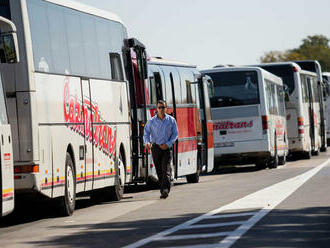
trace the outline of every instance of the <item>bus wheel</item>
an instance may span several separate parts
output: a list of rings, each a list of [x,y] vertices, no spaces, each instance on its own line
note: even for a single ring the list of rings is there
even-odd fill
[[[126,179],[126,173],[125,166],[123,163],[122,156],[120,153],[119,157],[118,166],[116,166],[116,167],[115,186],[110,187],[110,199],[115,201],[119,201],[123,198],[124,190],[124,186]]]
[[[312,153],[310,153],[314,156],[318,156],[320,151],[320,148],[316,149],[318,150],[312,151]]]
[[[324,147],[321,147],[320,151],[322,152],[326,152],[327,150],[327,146],[322,146]]]
[[[60,198],[61,208],[61,212],[63,216],[71,216],[73,213],[75,208],[76,196],[76,179],[74,171],[73,164],[71,157],[72,156],[68,153],[66,154],[65,171],[65,194],[64,196]]]
[[[279,159],[278,164],[281,165],[285,165],[286,163],[286,155],[284,154],[283,156],[279,157]]]
[[[155,189],[159,189],[160,188],[158,180],[156,181],[154,180],[150,177],[148,177],[146,181],[147,188],[151,190]]]
[[[201,158],[202,157],[198,156],[197,161],[197,169],[196,173],[189,175],[186,176],[187,182],[190,183],[197,183],[199,182],[200,174],[202,166]]]
[[[267,168],[267,160],[262,160],[264,161],[258,161],[255,165],[258,170],[262,170],[266,168]]]
[[[312,153],[311,151],[305,151],[303,152],[302,153],[302,158],[305,159],[311,159]]]

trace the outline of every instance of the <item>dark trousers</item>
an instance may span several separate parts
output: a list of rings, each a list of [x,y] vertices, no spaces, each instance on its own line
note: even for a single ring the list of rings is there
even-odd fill
[[[156,170],[160,187],[161,194],[165,188],[169,191],[168,192],[170,191],[171,183],[171,168],[170,164],[171,160],[171,151],[170,149],[166,150],[163,150],[159,148],[159,146],[154,144],[152,147],[151,152],[152,150],[152,155]]]

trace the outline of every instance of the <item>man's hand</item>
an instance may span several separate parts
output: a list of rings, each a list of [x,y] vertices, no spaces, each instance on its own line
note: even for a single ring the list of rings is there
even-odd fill
[[[149,151],[151,149],[152,145],[153,144],[147,143],[149,144],[145,144],[145,146]]]
[[[167,146],[169,145],[163,144],[159,146],[162,150],[168,150],[169,147]]]

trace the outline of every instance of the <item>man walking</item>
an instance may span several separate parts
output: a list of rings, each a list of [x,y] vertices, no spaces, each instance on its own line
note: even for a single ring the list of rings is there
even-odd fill
[[[144,129],[144,142],[147,149],[149,150],[151,149],[153,160],[155,165],[160,187],[161,194],[160,198],[164,199],[167,198],[170,191],[171,181],[171,169],[170,165],[171,157],[171,148],[173,144],[176,140],[178,136],[178,130],[176,120],[171,116],[166,113],[167,107],[167,103],[160,99],[157,103],[157,114],[152,119],[148,121]]]

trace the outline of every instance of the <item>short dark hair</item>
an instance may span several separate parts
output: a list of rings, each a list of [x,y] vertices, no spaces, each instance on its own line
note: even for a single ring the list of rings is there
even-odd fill
[[[157,105],[160,104],[166,105],[164,106],[167,107],[167,104],[165,100],[158,100],[157,103]]]

